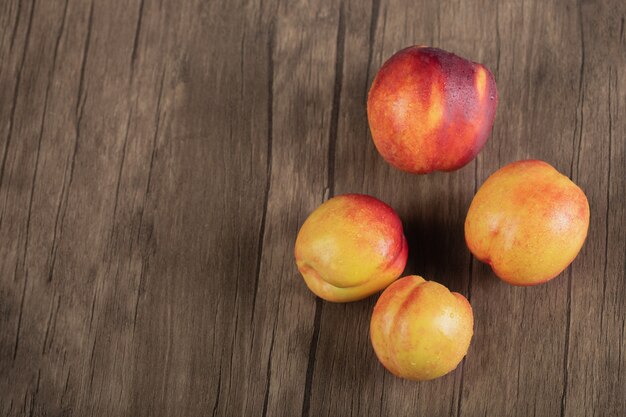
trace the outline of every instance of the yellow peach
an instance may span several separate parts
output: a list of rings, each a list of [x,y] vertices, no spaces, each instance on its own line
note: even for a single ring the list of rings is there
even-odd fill
[[[589,206],[585,194],[577,185],[546,162],[535,160],[513,162],[500,169],[490,176],[477,192],[470,206],[465,223],[465,237],[467,245],[476,258],[489,264],[497,276],[510,284],[524,286],[540,284],[557,276],[572,262],[579,252],[585,240],[589,224]]]
[[[346,302],[362,299],[383,289],[400,276],[406,264],[408,249],[401,221],[393,209],[381,201],[371,196],[356,194],[347,194],[335,197],[327,201],[315,210],[306,220],[299,231],[295,246],[296,264],[310,290],[323,299],[335,302]]]
[[[382,364],[394,375],[412,380],[430,380],[444,375],[454,370],[466,354],[473,334],[473,312],[468,300],[459,293],[451,292],[444,286],[433,281],[426,281],[422,277],[413,275],[398,279],[383,292],[376,304],[372,315],[370,327],[370,337],[375,353]]]

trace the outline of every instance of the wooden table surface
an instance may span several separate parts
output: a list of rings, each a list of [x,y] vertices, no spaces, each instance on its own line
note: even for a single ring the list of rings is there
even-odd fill
[[[624,0],[545,1],[331,0],[304,1],[4,0],[0,4],[0,412],[4,416],[430,416],[626,416],[626,33]],[[348,305],[323,302],[307,290],[294,264],[293,247],[297,231],[308,214],[330,196],[348,192],[370,193],[393,206],[402,218],[411,250],[405,274],[418,273],[469,297],[475,313],[475,336],[466,358],[452,374],[430,382],[409,382],[392,376],[377,362],[368,338],[369,318],[377,296]],[[456,172],[416,176],[394,170],[377,154],[369,135],[365,109],[368,88],[379,66],[398,49],[413,44],[432,44],[488,66],[497,78],[500,100],[492,136],[476,160]],[[553,282],[530,288],[515,288],[498,280],[488,267],[473,259],[464,244],[463,221],[473,194],[490,174],[508,162],[530,158],[545,159],[584,188],[591,207],[589,236],[577,260]]]

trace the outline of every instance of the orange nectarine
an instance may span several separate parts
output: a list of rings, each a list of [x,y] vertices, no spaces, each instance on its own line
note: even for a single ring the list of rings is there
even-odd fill
[[[383,289],[401,275],[405,267],[408,251],[401,221],[393,209],[381,201],[371,196],[356,194],[348,194],[335,197],[327,201],[315,210],[306,220],[299,231],[295,246],[295,255],[297,266],[310,290],[323,299],[336,302],[343,302],[359,300]]]
[[[489,264],[497,276],[510,284],[523,286],[540,284],[557,276],[570,264],[579,252],[585,240],[589,224],[589,205],[584,192],[568,178],[543,161],[529,160],[511,163],[492,174],[479,189],[470,205],[465,224],[465,238],[470,251],[480,260]]]
[[[397,376],[413,380],[430,380],[444,375],[456,368],[466,354],[473,334],[473,312],[468,300],[459,293],[451,292],[444,286],[433,281],[425,281],[421,276],[409,276],[399,279],[388,287],[382,294],[377,302],[372,315],[370,327],[370,338],[377,357],[390,372]]]

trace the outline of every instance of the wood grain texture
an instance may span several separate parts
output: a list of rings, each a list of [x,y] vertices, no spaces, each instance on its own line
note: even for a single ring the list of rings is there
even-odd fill
[[[263,416],[623,416],[626,407],[626,3],[619,0],[540,1],[332,0],[305,1],[239,0],[202,1],[6,0],[0,2],[0,415],[13,416],[160,415]],[[293,247],[297,231],[308,214],[330,196],[348,192],[369,193],[389,203],[401,215],[409,244],[407,271],[440,282],[470,298],[475,313],[475,335],[467,357],[453,373],[432,382],[416,383],[395,378],[378,364],[368,339],[369,319],[376,297],[350,304],[323,303],[307,290],[294,265]],[[438,46],[488,66],[495,75],[501,99],[492,136],[476,160],[455,173],[414,176],[394,170],[377,154],[369,135],[365,107],[368,88],[381,64],[397,50],[412,43]],[[499,281],[486,266],[472,259],[463,240],[463,221],[473,195],[484,179],[505,163],[526,158],[544,159],[579,184],[590,199],[591,221],[588,239],[578,258],[558,279],[534,288],[516,288]]]

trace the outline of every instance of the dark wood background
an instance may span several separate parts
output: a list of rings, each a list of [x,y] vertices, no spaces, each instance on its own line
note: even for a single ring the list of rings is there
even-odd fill
[[[236,1],[0,0],[0,414],[11,416],[385,416],[624,416],[626,408],[626,149],[626,3],[622,0],[543,1],[240,0]],[[469,297],[475,313],[475,336],[466,359],[453,373],[432,382],[416,383],[394,378],[376,361],[368,336],[369,317],[376,297],[348,305],[318,301],[306,288],[295,267],[293,249],[296,233],[307,215],[330,196],[347,192],[369,193],[387,202],[399,212],[410,244],[410,259],[406,270],[440,282]],[[365,108],[368,87],[380,65],[398,49],[413,44],[434,45],[487,65],[496,75],[500,99],[493,135],[477,159],[457,172],[414,177],[389,167],[376,152],[369,136]],[[516,288],[499,281],[484,264],[473,261],[464,243],[463,223],[472,195],[489,174],[506,163],[525,158],[545,159],[584,188],[592,208],[588,241],[572,266],[551,283],[531,288]]]

